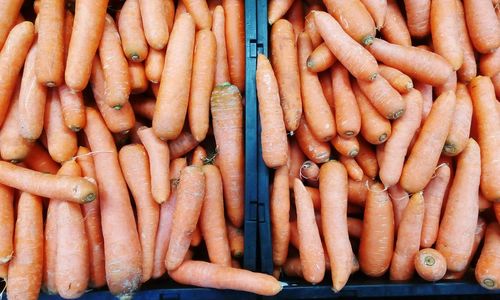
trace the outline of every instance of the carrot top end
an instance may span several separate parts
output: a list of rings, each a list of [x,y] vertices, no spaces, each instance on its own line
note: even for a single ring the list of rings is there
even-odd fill
[[[96,198],[96,194],[94,193],[89,193],[89,194],[85,196],[84,202],[87,203],[94,201]]]
[[[424,264],[427,266],[433,266],[435,263],[435,259],[431,256],[426,256],[424,259]]]
[[[374,80],[378,77],[378,73],[374,73],[370,75],[368,79],[370,80],[368,81],[373,81]]]
[[[359,150],[358,149],[354,149],[352,150],[348,153],[349,155],[349,157],[355,157],[359,154]]]
[[[72,125],[68,127],[70,128],[70,130],[74,132],[79,132],[81,129],[81,127],[76,126]]]
[[[369,35],[365,37],[362,40],[362,44],[366,46],[371,45],[373,43],[374,39],[372,35]]]
[[[112,107],[114,110],[121,110],[122,107],[124,107],[120,104],[118,104]]]
[[[482,281],[483,285],[487,288],[491,288],[490,289],[495,287],[495,282],[494,280],[490,278],[487,278]]]
[[[386,141],[388,137],[387,133],[383,133],[383,134],[379,136],[379,141],[382,142]]]

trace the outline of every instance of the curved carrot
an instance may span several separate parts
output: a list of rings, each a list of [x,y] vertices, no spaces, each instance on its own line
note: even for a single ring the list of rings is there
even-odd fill
[[[278,84],[281,103],[281,107],[283,111],[286,130],[292,132],[298,128],[302,112],[302,105],[300,84],[301,76],[300,78],[297,50],[292,24],[285,20],[279,20],[272,25],[271,34],[271,41],[272,53],[271,60]]]
[[[416,141],[404,166],[400,180],[401,185],[407,192],[414,193],[423,190],[426,185],[430,181],[438,162],[440,154],[444,145],[450,128],[456,101],[455,93],[450,91],[443,94],[437,98],[433,105],[430,113],[423,125]]]
[[[129,80],[130,90],[131,94],[140,94],[144,92],[148,89],[149,84],[145,72],[145,68],[143,64],[139,62],[129,62],[128,66],[129,76]]]
[[[389,119],[396,119],[404,115],[406,107],[402,97],[389,83],[384,77],[380,76],[380,77],[370,82],[361,80],[357,81],[361,90],[381,115]]]
[[[311,40],[313,47],[314,48],[318,47],[323,41],[323,39],[319,32],[316,24],[314,18],[313,10],[310,11],[312,12],[307,13],[307,14],[305,18],[305,30],[304,30],[309,36]],[[298,36],[302,31],[296,34]]]
[[[14,250],[13,240],[14,236],[14,228],[15,224],[14,211],[14,189],[0,184],[0,221],[2,225],[0,229],[0,264],[6,264],[10,261],[13,256]]]
[[[415,269],[421,278],[428,281],[437,281],[443,278],[446,272],[447,267],[446,260],[443,255],[439,252],[431,248],[426,248],[419,251],[415,257],[414,263],[415,265]]]
[[[359,253],[359,262],[361,270],[370,277],[380,277],[388,270],[393,253],[394,235],[394,218],[392,204],[389,198],[388,194],[380,183],[374,183],[369,189],[366,201],[364,213],[363,230],[361,235]]]
[[[303,153],[311,160],[316,163],[322,163],[328,161],[330,154],[331,149],[329,143],[320,141],[312,134],[311,130],[304,117],[303,117],[296,132],[296,139],[299,146]]]
[[[500,227],[498,223],[494,222],[488,225],[485,236],[485,242],[475,269],[475,275],[476,279],[481,286],[488,289],[498,289],[500,277],[500,258],[497,251],[500,244]]]
[[[133,62],[141,62],[146,59],[148,52],[148,46],[143,27],[143,22],[141,18],[140,4],[138,0],[126,0],[120,12],[120,17],[118,21],[118,27],[122,44],[123,52],[128,59]]]
[[[324,71],[328,69],[336,62],[336,58],[330,50],[325,43],[321,43],[320,45],[313,50],[307,59],[307,66],[309,71],[318,73]]]
[[[149,81],[153,83],[158,83],[160,82],[165,62],[165,50],[157,50],[150,48],[148,55],[145,61],[145,70],[146,76]]]
[[[268,3],[268,23],[273,26],[275,22],[283,17],[290,8],[292,5],[294,1],[292,0],[270,0]]]
[[[344,166],[345,167],[350,178],[356,181],[361,181],[363,177],[364,173],[362,169],[359,165],[354,158],[342,155],[341,155],[339,159],[339,160]]]
[[[384,65],[380,64],[379,69],[380,75],[389,82],[391,86],[399,92],[403,94],[409,92],[414,87],[412,79],[408,76],[400,71],[394,68]]]
[[[458,37],[462,48],[463,54],[463,63],[459,70],[457,70],[458,79],[463,82],[468,82],[477,75],[477,67],[475,55],[471,40],[468,33],[465,17],[463,4],[461,0],[456,0],[457,16],[457,21]]]
[[[481,53],[487,53],[494,50],[500,46],[500,22],[497,17],[492,2],[489,0],[464,0],[464,9],[468,31],[474,48]]]
[[[189,14],[182,14],[179,19],[175,22],[171,35],[165,58],[165,66],[163,72],[153,120],[153,128],[158,137],[164,140],[170,140],[174,139],[181,133],[186,115],[188,105],[192,66],[195,32],[195,25],[193,20]]]
[[[275,266],[280,266],[284,265],[288,254],[288,249],[290,234],[290,225],[289,221],[290,213],[290,204],[288,166],[283,166],[276,170],[274,175],[272,193],[270,197],[270,210],[271,226],[272,240],[273,262]]]
[[[331,70],[332,87],[333,92],[335,120],[338,134],[344,138],[355,136],[359,133],[361,126],[361,120],[360,111],[357,104],[355,96],[352,89],[349,77],[349,73],[341,63],[335,63]]]
[[[459,154],[466,146],[470,132],[472,117],[472,113],[473,109],[471,99],[467,88],[463,83],[458,83],[456,93],[457,100],[454,114],[449,133],[443,149],[443,154],[453,156]]]
[[[478,213],[478,193],[481,170],[480,160],[481,161],[479,146],[473,139],[470,139],[466,147],[458,158],[456,173],[453,182],[451,186],[445,211],[441,222],[436,245],[436,249],[446,258],[448,271],[462,271],[467,265],[467,261],[471,251],[474,239],[474,234],[477,223]]]
[[[170,159],[172,160],[183,156],[189,152],[196,147],[199,143],[192,135],[189,131],[183,131],[175,140],[169,141],[168,146],[169,144]]]
[[[225,30],[227,53],[230,77],[233,84],[237,86],[241,93],[243,93],[245,89],[245,66],[246,62],[245,49],[245,8],[243,0],[223,0],[222,3],[225,14]]]
[[[292,25],[295,34],[295,38],[297,38],[300,33],[304,31],[305,27],[304,8],[302,2],[303,1],[295,0],[292,5],[289,9],[285,17]]]
[[[217,43],[216,50],[216,58],[215,79],[214,84],[216,85],[231,81],[229,73],[229,67],[228,62],[226,45],[225,28],[225,12],[222,6],[218,5],[214,10],[213,19],[212,30],[215,36],[216,42]]]
[[[168,5],[168,1],[158,0],[139,0],[141,19],[142,17],[142,24],[144,28],[144,35],[149,45],[156,50],[160,50],[164,48],[169,40],[169,36],[168,15],[173,13],[168,11],[173,8]]]
[[[58,91],[61,104],[62,113],[65,125],[73,131],[77,132],[84,127],[86,122],[83,95],[80,93],[72,93],[69,87],[64,84],[58,87]]]
[[[412,37],[418,38],[422,38],[426,36],[430,33],[430,20],[431,0],[404,0],[404,3],[406,12],[408,29]]]
[[[411,38],[410,33],[407,26],[404,18],[400,10],[396,1],[392,0],[387,0],[387,7],[384,26],[380,30],[382,37],[387,41],[391,43],[400,45],[405,46],[411,46]]]

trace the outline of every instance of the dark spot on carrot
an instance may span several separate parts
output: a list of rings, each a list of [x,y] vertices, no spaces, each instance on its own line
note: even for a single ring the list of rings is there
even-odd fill
[[[96,198],[96,194],[92,193],[88,194],[85,198],[85,203],[91,202],[95,200]]]
[[[343,133],[348,136],[353,136],[354,134],[354,132],[352,131],[347,131]]]
[[[384,142],[387,138],[388,137],[386,133],[383,134],[379,136],[379,140],[380,142]]]
[[[369,80],[371,81],[375,80],[378,76],[378,73],[373,73],[375,74],[370,75]]]
[[[424,259],[424,264],[427,266],[433,266],[435,263],[435,259],[431,256],[426,256]]]
[[[122,107],[123,106],[119,104],[112,107],[112,108],[116,110],[120,110]]]
[[[363,45],[367,46],[372,44],[373,42],[373,36],[369,35],[365,37],[365,39],[364,37],[362,41]]]
[[[495,284],[494,280],[490,279],[491,278],[487,278],[483,280],[483,284],[487,287],[489,288],[493,288],[495,285]]]
[[[80,127],[76,126],[72,126],[68,127],[74,132],[78,132],[82,129]]]
[[[406,110],[402,109],[388,116],[389,119],[393,119],[393,120],[397,119],[403,115],[405,111]]]
[[[136,53],[133,53],[131,56],[131,60],[135,62],[140,60],[140,55]]]
[[[358,155],[359,154],[359,150],[357,149],[353,149],[355,150],[351,150],[349,153],[349,156],[352,157],[354,157]]]

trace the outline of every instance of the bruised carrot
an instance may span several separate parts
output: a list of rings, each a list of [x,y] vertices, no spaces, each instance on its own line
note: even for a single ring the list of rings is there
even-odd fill
[[[361,181],[363,177],[364,174],[362,169],[359,165],[354,158],[342,155],[341,155],[339,159],[339,160],[344,166],[345,167],[350,178],[356,181]]]
[[[240,258],[243,256],[244,252],[244,239],[243,230],[234,226],[230,223],[226,223],[226,228],[227,228],[229,244],[232,257],[236,258]]]
[[[457,100],[454,114],[449,133],[443,149],[443,154],[453,156],[459,154],[466,146],[470,132],[472,117],[472,113],[473,109],[471,99],[467,88],[463,83],[458,83],[456,93]]]
[[[69,87],[64,84],[58,87],[58,91],[61,104],[62,113],[65,125],[73,131],[77,132],[78,131],[85,126],[86,121],[85,114],[83,95],[80,93],[72,93]]]
[[[492,222],[487,226],[485,237],[485,242],[475,269],[475,274],[476,280],[480,283],[482,287],[489,289],[498,289],[500,273],[500,258],[497,251],[500,244],[500,227],[498,223]]]
[[[466,147],[458,158],[455,177],[451,186],[445,211],[441,222],[436,244],[436,249],[446,258],[448,270],[458,272],[464,270],[467,265],[467,260],[471,251],[474,239],[474,234],[477,223],[478,209],[478,193],[481,170],[481,160],[479,146],[473,139],[470,139]]]
[[[414,263],[415,265],[415,269],[419,276],[425,280],[430,281],[437,281],[443,278],[446,272],[447,267],[446,260],[443,255],[439,252],[431,248],[425,248],[420,250],[415,257]]]
[[[394,0],[387,0],[387,7],[384,25],[380,30],[382,37],[387,41],[391,43],[400,45],[405,46],[411,46],[411,38],[410,33],[407,26],[404,18],[398,6],[398,3]]]
[[[92,62],[100,43],[104,30],[108,0],[94,2],[78,1],[75,5],[75,13],[72,33],[67,56],[65,75],[65,79],[66,85],[76,92],[82,91],[86,87],[90,77],[93,63]]]
[[[14,251],[14,244],[13,246],[15,221],[14,214],[14,193],[15,191],[11,188],[0,184],[0,221],[2,222],[2,226],[0,229],[0,264],[7,264],[11,259],[13,255]]]
[[[294,1],[292,0],[270,0],[268,3],[268,23],[273,26],[275,22],[283,17],[290,8],[292,5]]]
[[[214,84],[216,85],[231,81],[229,73],[229,67],[228,62],[226,45],[225,26],[225,12],[222,6],[218,5],[215,9],[213,14],[213,18],[212,31],[214,34],[217,46],[216,47],[216,58],[215,77]]]
[[[289,221],[290,211],[289,174],[289,170],[287,166],[283,166],[276,170],[274,175],[272,192],[270,199],[270,210],[271,226],[272,240],[273,262],[275,266],[281,266],[285,263],[288,253],[288,247],[290,235],[290,225]]]
[[[398,184],[388,187],[389,196],[393,205],[394,211],[394,224],[396,232],[397,232],[405,210],[408,204],[410,199],[410,195]]]
[[[162,50],[166,46],[169,39],[168,15],[172,14],[169,10],[174,8],[168,5],[169,1],[155,0],[139,0],[141,19],[142,17],[142,24],[144,28],[144,35],[149,45],[156,50]]]
[[[291,132],[295,131],[299,125],[302,112],[302,105],[300,83],[301,77],[300,77],[297,53],[297,49],[292,24],[285,20],[279,20],[272,26],[271,33],[271,45],[273,54],[271,57],[272,64],[276,77],[278,85],[281,105],[283,112],[286,130]]]
[[[423,190],[426,185],[430,181],[438,162],[440,154],[444,145],[450,128],[456,101],[456,97],[454,92],[450,91],[443,94],[437,98],[433,105],[430,113],[428,117],[425,121],[414,146],[411,151],[408,159],[404,166],[400,180],[401,185],[407,192],[414,193]]]
[[[358,80],[357,83],[361,90],[370,101],[370,102],[381,115],[389,119],[396,119],[400,117],[404,114],[406,107],[402,97],[389,83],[384,77],[380,76],[379,78],[370,82],[368,81]]]
[[[354,94],[351,85],[348,72],[342,64],[337,63],[332,67],[331,72],[332,86],[335,111],[334,110],[337,130],[338,134],[344,138],[355,136],[359,133],[361,126],[361,120],[360,111],[357,104],[355,95]]]
[[[303,117],[299,126],[296,132],[296,139],[299,146],[303,153],[311,160],[316,163],[321,163],[325,162],[329,159],[331,150],[329,143],[320,141],[313,135],[309,126]]]
[[[379,67],[380,75],[389,82],[391,86],[399,92],[403,94],[409,92],[414,87],[412,79],[408,76],[400,71],[394,68],[384,65],[380,64]]]
[[[336,58],[330,50],[325,43],[321,43],[320,45],[313,50],[307,59],[307,66],[310,72],[321,72],[326,70],[332,66],[336,62]]]
[[[245,89],[245,65],[246,61],[245,50],[245,9],[243,0],[223,0],[222,3],[225,14],[225,30],[227,53],[230,77],[233,84],[237,86],[241,93],[243,93]]]
[[[390,265],[393,253],[394,233],[394,220],[392,204],[387,193],[384,189],[381,183],[376,183],[371,186],[367,196],[364,214],[363,229],[360,240],[359,259],[360,268],[367,275],[373,277],[380,277],[387,271]]]
[[[149,84],[145,73],[145,69],[143,64],[139,62],[129,62],[128,68],[129,74],[129,80],[130,90],[131,94],[139,94],[145,92],[148,88]]]
[[[452,66],[443,58],[437,54],[426,50],[415,47],[411,47],[391,44],[380,39],[374,39],[374,41],[368,48],[371,54],[379,61],[385,64],[401,71],[416,80],[433,85],[440,85],[444,83],[452,73]],[[408,59],[409,56],[413,59]]]
[[[303,32],[305,27],[304,22],[304,12],[303,5],[302,1],[296,0],[295,0],[285,16],[288,21],[292,24],[296,39],[300,33]]]
[[[148,80],[153,83],[159,83],[161,79],[163,69],[165,62],[165,50],[157,50],[150,48],[148,55],[145,61],[145,73]]]
[[[422,38],[426,36],[430,33],[430,20],[431,0],[405,0],[404,3],[406,12],[408,29],[412,37],[418,38]]]
[[[195,25],[193,20],[189,14],[182,14],[179,19],[175,22],[171,35],[165,58],[165,66],[163,72],[153,119],[153,128],[157,136],[163,140],[173,140],[181,133],[186,115],[188,105],[192,66],[195,32]]]
[[[189,152],[196,147],[199,143],[193,136],[189,131],[183,131],[176,139],[169,142],[168,145],[169,145],[170,159],[175,159],[183,156]]]
[[[325,12],[320,12],[317,11],[313,12],[314,18],[318,31],[324,40],[329,49],[334,55],[349,71],[353,76],[359,79],[371,81],[377,77],[378,67],[376,60],[368,51],[346,34],[332,16]],[[355,3],[361,4],[358,0]],[[340,1],[334,1],[337,2],[344,2]]]
[[[313,47],[314,48],[318,47],[323,41],[323,39],[319,32],[316,24],[314,18],[313,10],[310,11],[312,12],[307,13],[307,14],[305,18],[305,31],[309,36],[311,40]],[[298,33],[296,33],[297,37],[302,31]]]
[[[143,27],[143,22],[141,18],[140,4],[138,0],[126,0],[120,12],[120,17],[118,21],[118,28],[122,43],[123,52],[128,59],[133,62],[141,62],[146,59],[148,52],[148,46]]]
[[[475,49],[481,53],[487,53],[494,50],[500,46],[500,22],[497,17],[492,2],[488,0],[464,0],[464,9],[468,31],[472,42]]]
[[[458,79],[463,82],[468,82],[476,76],[477,71],[477,67],[475,55],[471,40],[468,33],[465,17],[463,4],[462,1],[456,0],[457,16],[457,21],[458,37],[462,48],[463,54],[463,64],[457,72]]]

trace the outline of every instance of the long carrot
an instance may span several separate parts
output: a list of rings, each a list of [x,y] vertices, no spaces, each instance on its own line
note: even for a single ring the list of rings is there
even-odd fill
[[[85,126],[85,122],[86,122],[84,105],[83,96],[81,93],[72,93],[69,87],[64,84],[58,87],[58,91],[61,104],[62,113],[65,125],[73,131],[77,132],[78,131]]]
[[[11,259],[13,255],[14,251],[14,244],[13,246],[15,220],[14,215],[14,190],[11,188],[0,184],[0,219],[2,226],[0,229],[0,264],[7,264]]]
[[[380,76],[379,78],[370,82],[368,81],[358,80],[358,85],[362,91],[381,115],[389,119],[396,119],[400,117],[404,114],[406,106],[401,95],[394,89],[384,77]]]
[[[300,78],[297,50],[292,24],[285,20],[279,20],[272,25],[271,34],[271,45],[273,54],[271,57],[272,64],[277,80],[286,129],[291,132],[295,131],[299,125],[302,112],[302,105],[300,84],[301,76]]]
[[[181,133],[187,111],[189,96],[195,34],[195,27],[193,19],[187,14],[182,14],[179,19],[175,22],[171,35],[165,58],[165,66],[163,72],[153,120],[153,128],[158,136],[164,140],[170,140],[174,139]]]
[[[434,249],[430,248],[426,248],[419,251],[414,260],[415,269],[421,278],[428,281],[437,281],[443,278],[446,272],[447,267],[446,260],[442,254]]]
[[[354,95],[349,78],[349,73],[341,63],[335,63],[331,70],[331,73],[335,114],[335,119],[338,135],[345,137],[350,137],[355,136],[359,133],[361,126],[361,120],[360,111],[357,104],[355,95]]]
[[[123,295],[131,293],[139,287],[142,273],[141,262],[141,251],[139,237],[136,228],[136,224],[130,202],[126,184],[120,169],[116,147],[112,137],[103,120],[95,109],[87,108],[86,112],[88,121],[84,131],[93,152],[103,152],[94,156],[97,180],[100,188],[100,206],[105,249],[106,279],[111,292],[115,294]],[[117,234],[117,228],[123,231]]]
[[[214,84],[216,85],[231,81],[230,79],[226,45],[225,28],[225,12],[222,6],[218,5],[215,9],[213,15],[213,19],[212,30],[215,36],[217,46],[216,47],[216,58],[215,79]]]
[[[369,276],[376,277],[382,276],[389,268],[393,253],[394,233],[394,220],[392,204],[389,198],[388,194],[380,183],[376,183],[371,186],[367,196],[364,214],[363,230],[361,236],[359,254],[359,262],[361,270]]]
[[[303,153],[311,160],[316,163],[321,163],[326,162],[329,158],[331,149],[329,143],[320,141],[313,135],[309,126],[303,117],[299,126],[296,132],[296,139],[299,146]]]
[[[470,96],[467,88],[463,83],[458,83],[456,93],[457,100],[454,114],[449,133],[443,149],[443,154],[453,156],[459,154],[466,146],[470,132],[473,108]]]
[[[290,234],[290,225],[289,221],[290,213],[289,177],[288,170],[289,170],[287,166],[283,166],[276,170],[274,176],[272,193],[270,199],[271,229],[272,236],[273,262],[275,266],[281,266],[284,264],[288,254],[288,249]]]
[[[485,236],[485,242],[475,269],[475,275],[476,279],[484,288],[491,289],[498,289],[500,277],[500,258],[497,251],[500,244],[500,227],[498,223],[494,222],[488,225]]]
[[[268,4],[268,23],[273,26],[275,22],[283,17],[290,8],[292,5],[294,1],[292,0],[270,0]]]
[[[363,4],[370,14],[375,23],[377,31],[378,30],[380,30],[384,25],[387,12],[387,0],[360,0],[362,4]]]
[[[422,38],[426,36],[430,33],[430,18],[431,0],[405,0],[404,3],[406,12],[408,29],[412,37],[418,38]]]
[[[500,162],[497,158],[498,156],[497,152],[500,146],[500,126],[498,122],[500,116],[500,112],[497,108],[495,99],[494,88],[489,77],[478,76],[472,80],[469,85],[469,89],[472,99],[474,115],[477,123],[477,130],[481,152],[481,191],[485,198],[491,201],[500,199],[500,191],[498,188],[496,177],[500,170]]]
[[[150,48],[148,55],[145,61],[145,70],[146,76],[149,81],[153,83],[159,83],[161,79],[162,73],[165,63],[165,50],[157,50]]]
[[[399,92],[403,94],[409,92],[414,87],[412,79],[408,76],[400,71],[394,68],[384,65],[379,65],[380,75],[389,82],[391,86]]]
[[[120,17],[118,21],[118,26],[122,44],[123,51],[125,55],[130,61],[137,62],[141,62],[146,59],[148,52],[148,46],[145,35],[141,15],[139,0],[126,0],[120,12]]]
[[[387,41],[394,44],[398,44],[404,46],[411,46],[411,38],[410,33],[407,26],[404,18],[400,10],[396,1],[392,0],[387,0],[387,7],[384,25],[380,31],[383,38]]]
[[[450,128],[456,101],[455,93],[450,91],[443,94],[436,99],[430,113],[421,129],[415,144],[412,149],[408,159],[404,166],[400,181],[401,186],[408,192],[413,193],[423,190],[431,178],[438,163],[439,157],[446,140]]]
[[[465,17],[463,4],[462,1],[456,0],[457,17],[457,21],[458,37],[462,48],[463,54],[463,63],[459,70],[457,70],[458,79],[464,82],[468,82],[477,75],[477,65],[474,51],[471,40],[468,33]]]
[[[40,289],[42,281],[44,244],[43,221],[43,207],[41,198],[25,192],[23,192],[18,200],[17,209],[17,218],[15,227],[14,248],[15,255],[9,264],[7,292],[9,299],[38,299]]]
[[[173,14],[169,10],[174,9],[168,5],[169,1],[155,0],[139,0],[140,12],[142,19],[142,24],[144,28],[144,35],[149,45],[156,50],[162,50],[167,44],[169,40],[169,36],[168,15]]]
[[[246,62],[245,51],[245,4],[243,0],[223,0],[222,3],[225,13],[225,30],[227,53],[230,77],[233,84],[237,86],[241,93],[243,93],[245,89],[245,66]]]
[[[352,263],[352,248],[349,239],[347,220],[348,176],[342,163],[335,161],[331,161],[322,165],[319,176],[320,180],[319,185],[321,200],[321,216],[323,232],[327,251],[330,259],[333,284],[334,291],[340,291],[345,285],[351,273]]]
[[[494,50],[500,46],[500,22],[497,17],[492,2],[488,0],[464,0],[464,9],[468,31],[473,45],[476,50],[482,53],[487,53]]]

